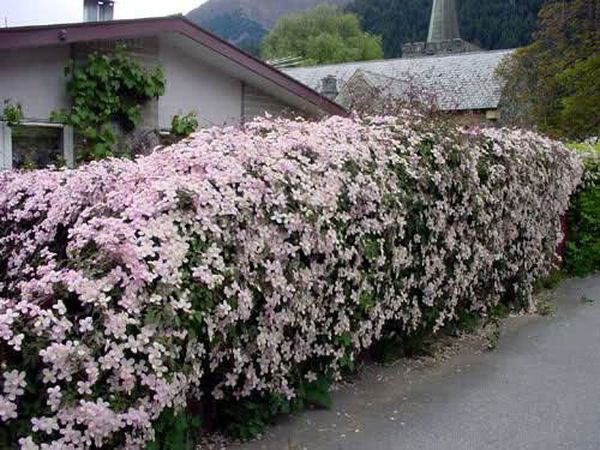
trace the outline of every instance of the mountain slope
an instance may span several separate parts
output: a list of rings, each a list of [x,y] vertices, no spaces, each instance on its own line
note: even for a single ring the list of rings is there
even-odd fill
[[[282,15],[303,11],[323,3],[338,5],[345,5],[350,0],[210,0],[188,13],[187,17],[194,22],[245,50],[256,55],[260,54],[260,43],[269,30]]]
[[[201,22],[193,19],[198,24],[222,38],[227,40],[241,49],[258,56],[260,52],[260,45],[263,39],[268,32],[261,24],[248,18],[243,11],[239,10],[234,12],[217,15]]]
[[[188,18],[200,24],[203,24],[213,20],[218,17],[230,14],[237,14],[245,16],[248,19],[261,25],[266,29],[270,29],[274,24],[278,18],[285,14],[306,10],[323,3],[338,5],[348,4],[349,0],[210,0],[188,13]]]

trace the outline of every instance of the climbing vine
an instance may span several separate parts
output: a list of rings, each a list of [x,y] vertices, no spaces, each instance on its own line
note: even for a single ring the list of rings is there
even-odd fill
[[[141,122],[143,104],[164,94],[165,88],[165,77],[160,67],[150,70],[144,68],[138,60],[125,53],[123,46],[119,46],[113,54],[91,53],[83,65],[73,64],[66,67],[65,73],[69,80],[67,84],[67,91],[72,101],[70,109],[54,113],[52,118],[72,126],[83,140],[83,149],[79,156],[82,161],[101,159],[115,155],[117,141],[115,129],[119,128],[126,132],[131,131]]]

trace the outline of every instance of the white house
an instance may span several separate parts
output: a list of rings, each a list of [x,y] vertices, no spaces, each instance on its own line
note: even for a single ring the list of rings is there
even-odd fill
[[[125,43],[129,52],[149,66],[161,65],[166,76],[166,93],[144,111],[144,127],[159,130],[169,130],[173,116],[194,111],[202,126],[240,122],[267,112],[276,114],[287,109],[315,117],[326,115],[346,115],[345,109],[302,83],[238,49],[180,16],[120,21],[89,22],[73,24],[0,29],[0,116],[4,99],[21,104],[25,118],[19,127],[9,127],[7,123],[0,121],[0,168],[19,167],[28,152],[35,154],[39,166],[64,158],[70,166],[74,163],[73,132],[70,128],[50,121],[51,112],[69,107],[64,70],[70,61],[83,58],[92,51],[114,47],[119,43]]]

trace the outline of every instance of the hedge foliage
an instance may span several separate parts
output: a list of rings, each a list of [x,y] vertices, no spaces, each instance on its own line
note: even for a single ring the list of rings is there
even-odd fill
[[[502,301],[528,302],[533,281],[551,269],[560,232],[559,220],[581,175],[580,159],[560,144],[529,132],[485,129],[468,131],[440,126],[415,118],[330,119],[317,123],[262,118],[242,128],[207,129],[174,146],[134,161],[110,159],[74,170],[0,173],[0,436],[2,449],[20,444],[25,449],[141,448],[154,437],[153,423],[165,409],[182,410],[188,398],[241,398],[268,393],[292,399],[300,387],[327,377],[335,378],[357,353],[381,338],[385,329],[404,334],[427,321],[440,327],[464,311],[484,313]]]
[[[568,273],[579,276],[583,276],[600,271],[600,142],[595,145],[587,144],[574,145],[575,149],[583,155],[585,170],[582,183],[578,188],[569,211],[569,241],[565,261],[565,267]]]

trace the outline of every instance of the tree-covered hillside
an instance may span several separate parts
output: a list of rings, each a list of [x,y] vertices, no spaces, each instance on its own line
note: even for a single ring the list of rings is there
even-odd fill
[[[545,0],[458,0],[462,38],[486,49],[513,48],[531,43],[531,34],[534,29],[538,13]],[[354,0],[347,6],[348,10],[357,14],[361,17],[364,29],[370,33],[382,35],[386,57],[394,57],[401,56],[402,44],[407,42],[424,41],[427,36],[432,0]]]
[[[193,21],[244,49],[257,54],[263,38],[276,21],[284,14],[308,9],[320,3],[328,3],[338,5],[350,12],[356,13],[361,19],[365,31],[383,37],[383,44],[386,57],[400,57],[403,43],[426,40],[432,0],[226,0],[210,0],[189,13],[188,17]],[[531,34],[534,29],[538,13],[545,0],[458,0],[461,32],[464,39],[479,45],[485,49],[512,48],[526,45],[531,42]]]
[[[200,25],[224,39],[227,40],[241,49],[258,56],[260,53],[260,45],[263,39],[268,32],[261,24],[248,18],[243,11],[239,10],[234,12],[215,16],[209,18],[204,21]]]
[[[242,12],[244,17],[259,24],[267,29],[271,29],[282,15],[304,11],[313,8],[321,4],[326,3],[331,5],[342,6],[348,4],[351,0],[208,0],[203,2],[198,0],[199,6],[188,13],[188,18],[193,21],[201,24],[220,16]]]
[[[279,18],[286,14],[304,11],[323,3],[335,5],[346,5],[350,0],[208,0],[195,9],[189,12],[187,16],[190,20],[220,36],[242,49],[258,56],[263,39]]]

